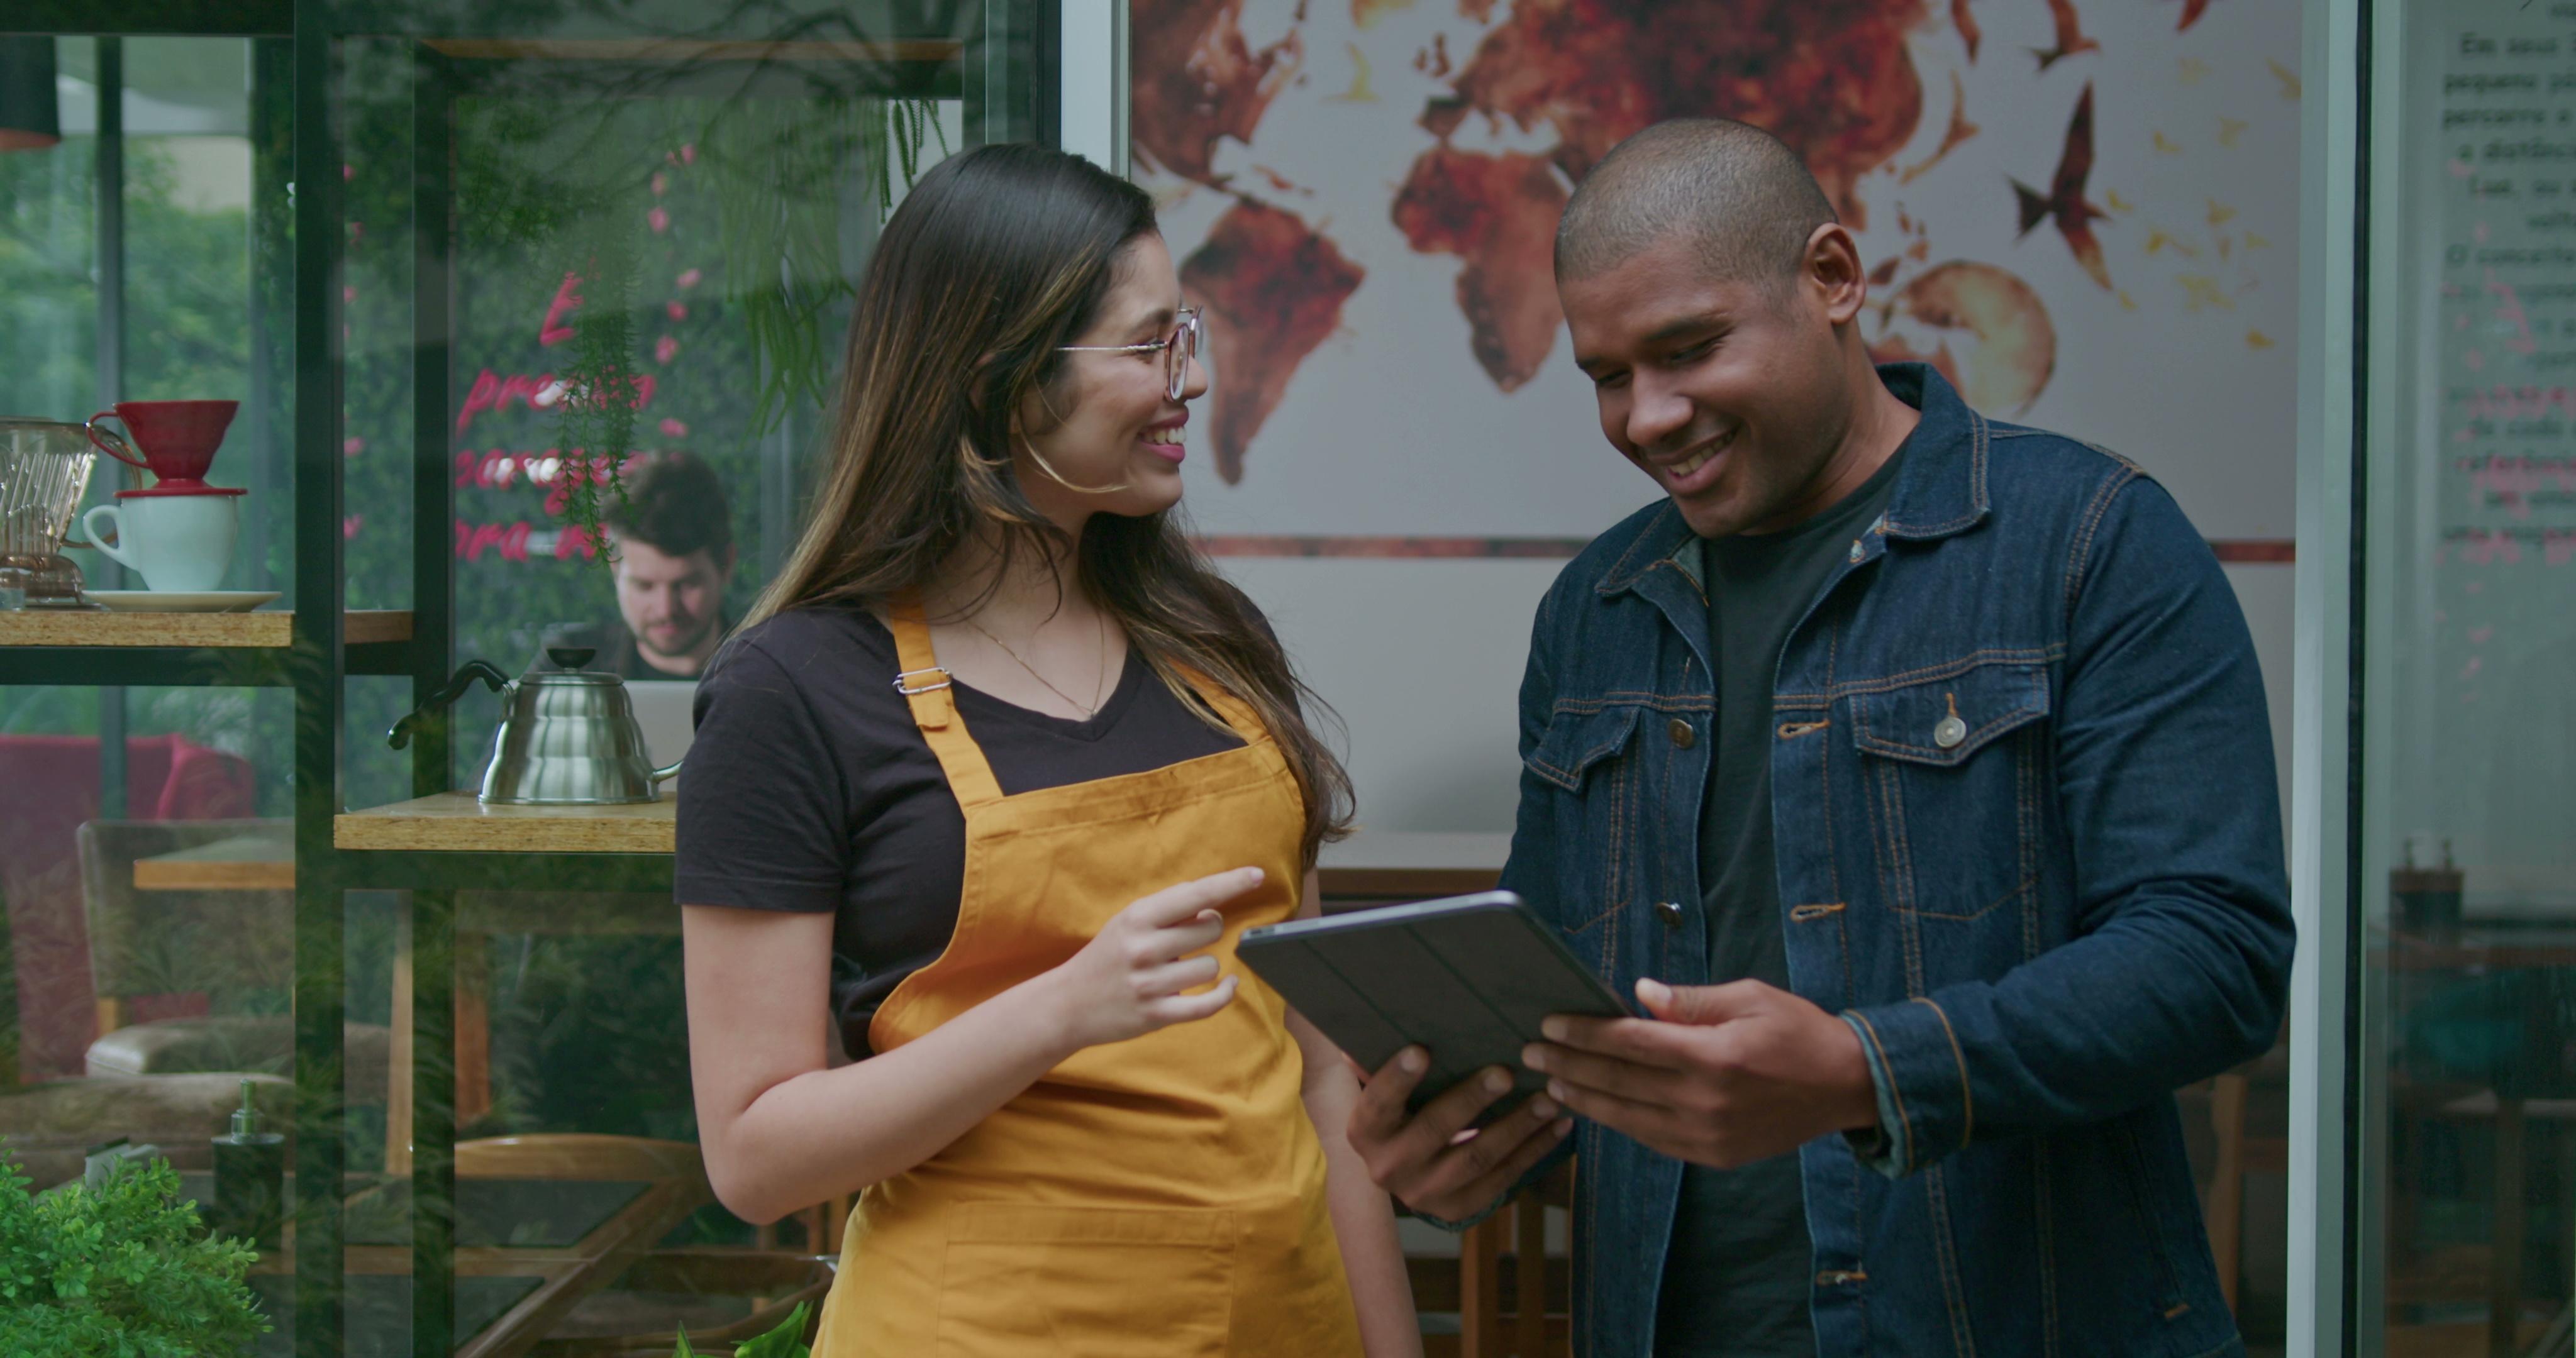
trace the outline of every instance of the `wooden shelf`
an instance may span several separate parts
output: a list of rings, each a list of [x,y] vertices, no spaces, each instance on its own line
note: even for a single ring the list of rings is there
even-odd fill
[[[211,648],[283,648],[291,644],[293,614],[289,611],[258,611],[239,613],[170,613],[107,611],[60,611],[30,609],[0,612],[0,646]],[[344,616],[344,637],[348,644],[408,641],[412,635],[412,614],[408,611],[352,611]]]
[[[343,850],[530,853],[672,853],[675,846],[676,804],[666,788],[663,799],[650,803],[609,806],[511,806],[479,804],[472,791],[459,791],[338,815],[334,825],[334,845]]]

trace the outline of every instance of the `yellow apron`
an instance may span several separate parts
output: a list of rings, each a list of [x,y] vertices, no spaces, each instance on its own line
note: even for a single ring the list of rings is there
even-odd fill
[[[1289,918],[1300,901],[1302,802],[1284,757],[1248,706],[1194,675],[1193,684],[1247,744],[1155,770],[1005,797],[951,698],[918,605],[897,608],[892,624],[912,713],[962,805],[968,833],[956,932],[939,958],[898,985],[869,1026],[871,1049],[884,1054],[1012,986],[1067,961],[1130,901],[1167,886],[1247,864],[1264,869],[1262,886],[1226,907],[1226,935],[1210,950],[1240,989],[1216,1016],[1076,1054],[929,1160],[865,1191],[851,1217],[814,1358],[1329,1358],[1360,1353],[1356,1319],[1325,1197],[1325,1159],[1301,1101],[1302,1055],[1284,1025],[1285,1001],[1233,959],[1240,930]]]

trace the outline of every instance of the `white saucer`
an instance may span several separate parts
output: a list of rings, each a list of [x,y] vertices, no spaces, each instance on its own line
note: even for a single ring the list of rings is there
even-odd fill
[[[84,597],[113,611],[215,613],[246,612],[282,597],[279,591],[221,591],[189,592],[134,590],[84,590]]]

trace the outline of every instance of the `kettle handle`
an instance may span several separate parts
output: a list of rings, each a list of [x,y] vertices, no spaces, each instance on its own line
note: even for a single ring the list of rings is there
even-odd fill
[[[446,707],[469,690],[476,679],[481,679],[497,694],[509,685],[509,678],[488,662],[476,659],[467,661],[448,681],[430,694],[417,709],[401,718],[388,732],[390,748],[402,749],[407,746],[413,732],[433,711]]]

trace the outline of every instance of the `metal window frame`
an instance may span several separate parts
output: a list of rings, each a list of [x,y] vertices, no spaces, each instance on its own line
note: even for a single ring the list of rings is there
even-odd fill
[[[2364,1122],[2357,1107],[2359,878],[2354,866],[2363,738],[2361,697],[2363,628],[2353,609],[2365,586],[2362,458],[2370,427],[2374,249],[2371,212],[2395,186],[2372,182],[2372,41],[2378,16],[2369,0],[2303,0],[2302,69],[2299,415],[2291,866],[2293,906],[2300,942],[2292,972],[2287,1348],[2299,1358],[2358,1353],[2362,1231],[2355,1229]]]
[[[1057,0],[1059,59],[1058,145],[1123,177],[1130,173],[1128,134],[1127,0]]]

